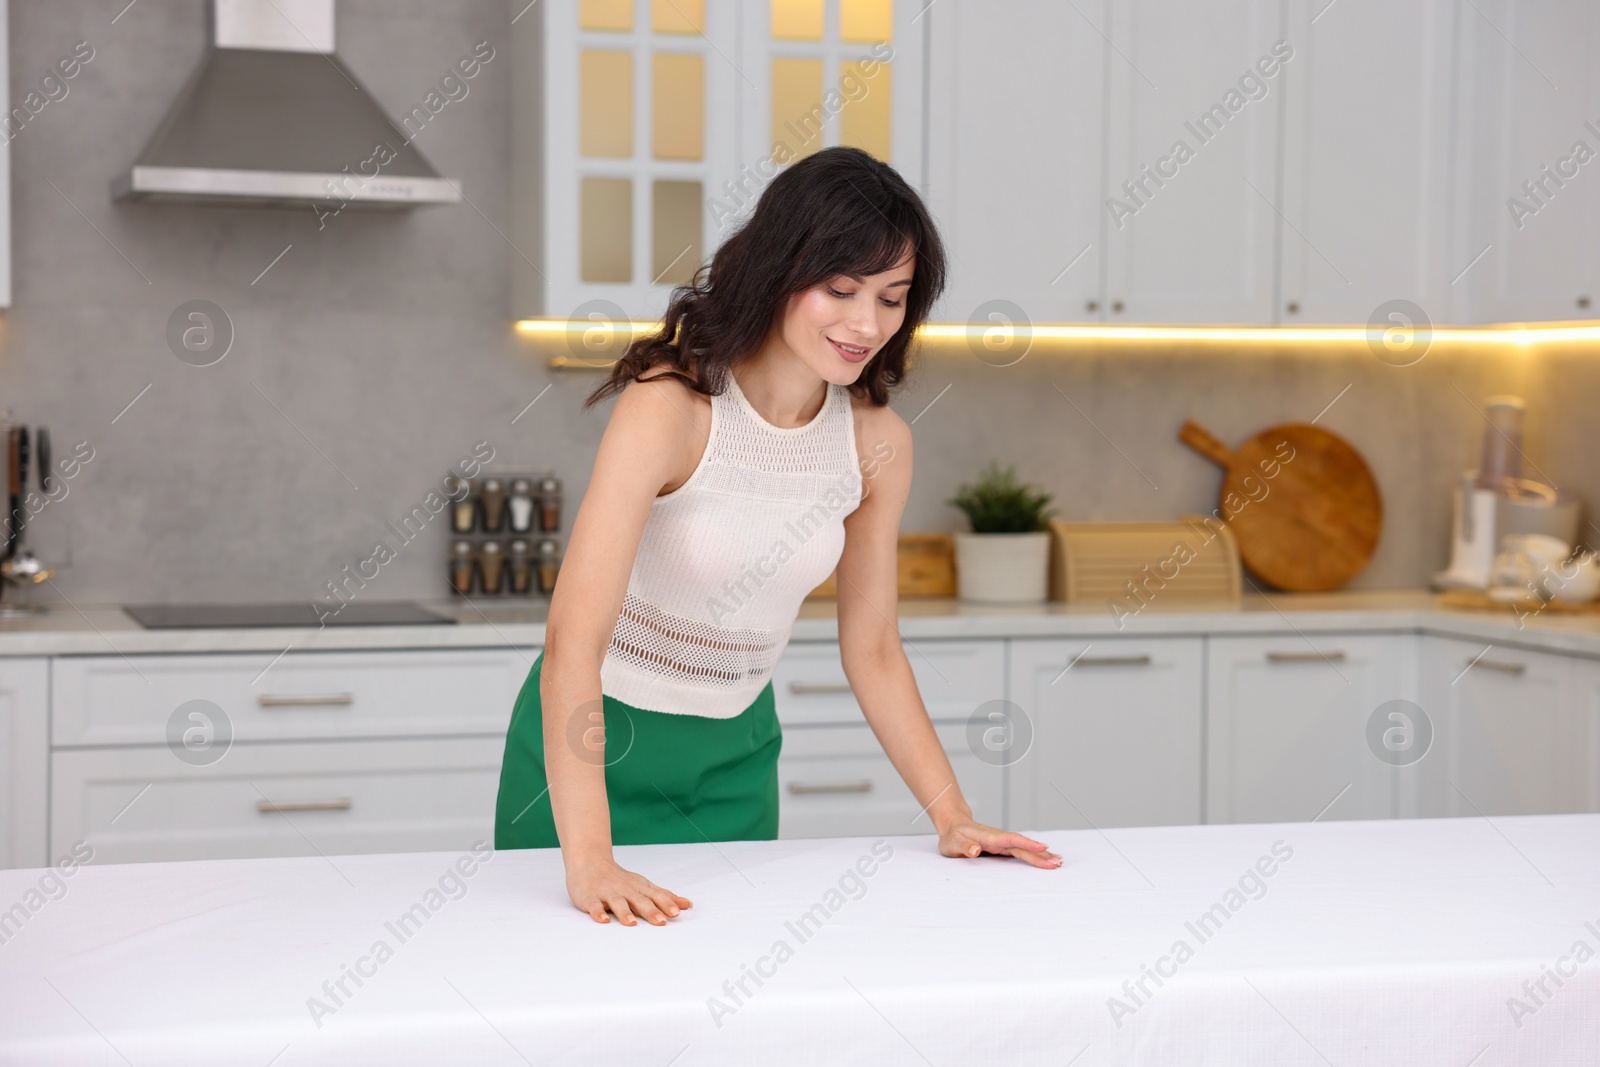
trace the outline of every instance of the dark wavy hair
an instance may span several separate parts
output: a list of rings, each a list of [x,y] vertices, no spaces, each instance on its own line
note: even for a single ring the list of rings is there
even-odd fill
[[[674,288],[660,328],[632,341],[607,378],[585,401],[584,408],[618,393],[648,370],[664,364],[672,369],[659,377],[675,377],[704,395],[721,394],[730,369],[756,351],[783,312],[789,297],[840,275],[866,276],[886,271],[904,259],[907,244],[915,258],[913,279],[906,294],[904,323],[868,363],[850,391],[881,406],[906,375],[910,342],[945,286],[947,268],[942,240],[920,197],[892,167],[857,148],[838,146],[822,149],[788,166],[765,188],[751,217],[716,250],[710,262],[699,267],[690,283]]]

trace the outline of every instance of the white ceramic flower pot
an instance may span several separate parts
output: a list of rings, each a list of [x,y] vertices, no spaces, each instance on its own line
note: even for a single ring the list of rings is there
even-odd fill
[[[1048,530],[1026,533],[958,533],[954,534],[958,593],[960,600],[988,603],[1039,603],[1048,599],[1048,572],[1051,534]]]

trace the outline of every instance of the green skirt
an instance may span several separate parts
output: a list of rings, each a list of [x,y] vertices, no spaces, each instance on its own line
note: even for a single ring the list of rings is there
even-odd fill
[[[732,718],[720,719],[639,709],[608,696],[603,696],[605,775],[614,845],[776,839],[778,830],[778,759],[782,740],[770,681],[751,705]],[[553,819],[543,758],[544,742],[540,692],[542,652],[533,665],[516,702],[507,734],[496,808],[495,845],[497,849],[557,847],[559,843]]]

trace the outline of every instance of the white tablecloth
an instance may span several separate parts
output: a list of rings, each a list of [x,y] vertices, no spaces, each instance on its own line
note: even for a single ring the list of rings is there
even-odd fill
[[[507,851],[469,862],[447,853],[82,867],[55,899],[33,895],[42,871],[0,871],[0,908],[23,902],[0,932],[0,1064],[54,1064],[601,1064],[688,1067],[704,1064],[1204,1064],[1595,1065],[1600,1052],[1600,815],[1039,832],[1067,861],[1055,872],[997,859],[959,861],[938,857],[929,838],[823,840],[620,848],[621,862],[694,899],[696,907],[666,928],[599,926],[567,904],[556,851]]]

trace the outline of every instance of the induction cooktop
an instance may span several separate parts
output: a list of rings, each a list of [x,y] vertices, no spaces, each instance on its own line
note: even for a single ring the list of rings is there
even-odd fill
[[[144,628],[156,629],[345,626],[426,625],[454,624],[457,620],[413,602],[402,601],[347,602],[335,614],[306,602],[247,604],[160,604],[124,606],[124,611]]]

